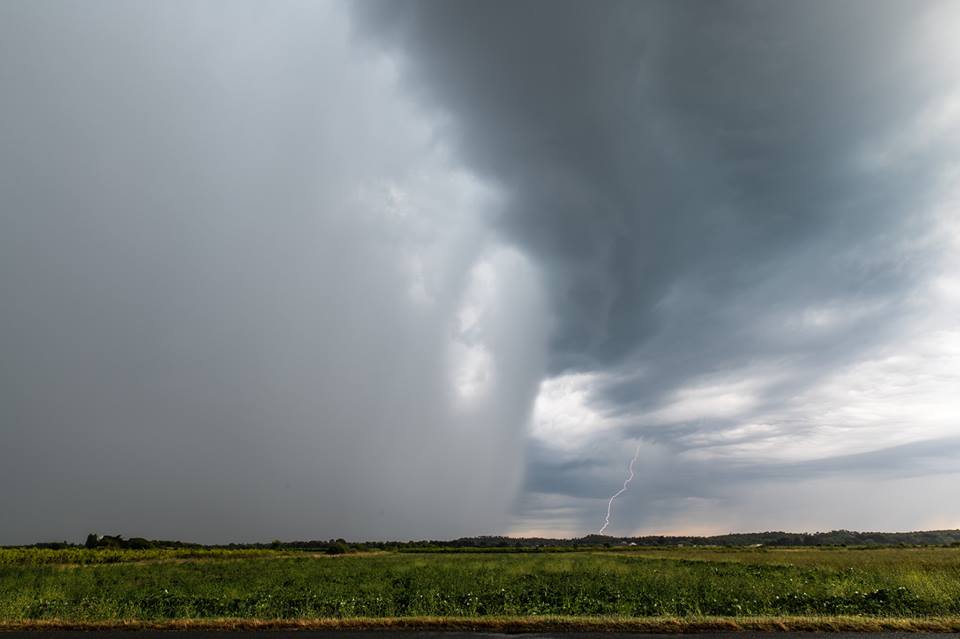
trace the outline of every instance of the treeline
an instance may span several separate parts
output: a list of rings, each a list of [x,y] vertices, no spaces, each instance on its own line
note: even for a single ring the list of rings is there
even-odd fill
[[[771,547],[832,547],[923,546],[941,546],[960,545],[960,530],[943,530],[887,533],[883,532],[862,532],[843,530],[825,532],[801,533],[774,531],[751,533],[735,533],[712,536],[666,536],[618,537],[602,535],[589,535],[579,538],[563,539],[532,537],[521,538],[502,536],[489,536],[467,537],[446,541],[438,540],[388,543],[399,550],[456,549],[496,549],[507,550],[596,548],[601,547],[662,547],[695,546],[744,547],[758,546]]]
[[[341,554],[366,551],[433,552],[479,550],[489,552],[520,552],[602,548],[703,546],[734,547],[819,547],[938,546],[960,546],[960,530],[944,530],[889,533],[836,530],[831,532],[797,533],[774,531],[751,533],[735,533],[712,536],[663,536],[617,537],[601,535],[588,535],[580,538],[562,539],[535,537],[480,536],[459,538],[451,540],[387,541],[349,542],[343,539],[300,541],[274,541],[267,543],[238,543],[207,545],[179,541],[153,540],[137,537],[126,539],[119,535],[89,534],[83,544],[60,542],[37,543],[27,547],[58,549],[86,547],[91,548],[143,550],[160,549],[290,550]]]
[[[888,533],[880,532],[862,532],[843,530],[836,530],[827,532],[797,533],[774,531],[755,533],[741,533],[702,537],[642,537],[627,539],[622,543],[653,546],[664,545],[710,545],[730,547],[753,546],[757,545],[779,547],[794,546],[895,546],[960,545],[960,530],[921,531]]]
[[[112,549],[146,550],[151,549],[200,549],[223,550],[294,550],[324,552],[328,554],[340,554],[368,550],[369,544],[347,542],[343,539],[283,542],[278,540],[267,543],[236,543],[207,545],[180,541],[158,540],[150,540],[139,537],[125,539],[120,535],[101,535],[92,533],[87,536],[84,546],[91,549],[103,548]],[[63,544],[35,544],[34,547],[64,548]]]
[[[531,538],[516,538],[497,536],[486,536],[457,539],[449,542],[435,542],[450,547],[596,547],[627,546],[650,547],[703,546],[738,547],[762,546],[783,547],[824,546],[895,546],[960,545],[960,530],[943,530],[887,533],[883,532],[862,532],[843,530],[825,532],[801,533],[774,531],[751,533],[734,533],[712,536],[664,536],[616,537],[601,535],[592,535],[571,539]]]

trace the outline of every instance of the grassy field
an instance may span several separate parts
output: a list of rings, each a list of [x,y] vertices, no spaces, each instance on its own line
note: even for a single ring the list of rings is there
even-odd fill
[[[960,629],[960,548],[848,549],[657,549],[555,553],[472,553],[440,554],[375,553],[333,556],[262,550],[74,550],[0,549],[0,627],[57,626],[219,624],[300,625],[358,627],[390,625],[430,627],[679,629],[683,627],[736,627],[901,628]]]

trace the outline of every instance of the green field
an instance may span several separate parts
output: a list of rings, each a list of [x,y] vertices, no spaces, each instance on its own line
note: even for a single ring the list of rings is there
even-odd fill
[[[8,627],[50,624],[170,623],[174,621],[281,620],[292,623],[362,620],[367,624],[434,619],[434,625],[456,626],[459,622],[544,619],[616,622],[729,618],[733,620],[861,620],[865,623],[887,620],[938,620],[953,628],[960,617],[960,548],[824,549],[658,549],[545,553],[364,553],[340,556],[267,550],[70,550],[0,549],[0,625]]]

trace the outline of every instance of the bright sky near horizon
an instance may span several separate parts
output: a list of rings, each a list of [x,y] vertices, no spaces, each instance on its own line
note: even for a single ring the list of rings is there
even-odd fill
[[[613,504],[609,535],[766,530],[906,530],[960,527],[960,59],[958,0],[669,1],[457,0],[67,2],[16,0],[0,4],[0,483],[0,544],[83,538],[89,531],[206,542],[306,539],[448,538],[480,534],[576,536],[597,531],[639,445],[634,479]]]

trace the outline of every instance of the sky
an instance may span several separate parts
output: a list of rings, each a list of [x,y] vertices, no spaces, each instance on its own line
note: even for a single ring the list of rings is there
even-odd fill
[[[635,478],[611,505],[610,535],[701,534],[765,530],[910,530],[960,527],[960,123],[960,3],[955,0],[659,1],[306,0],[161,2],[16,0],[0,4],[0,524],[0,544],[82,539],[90,532],[216,543],[281,539],[440,539],[482,534],[577,536],[597,532],[637,450]]]

